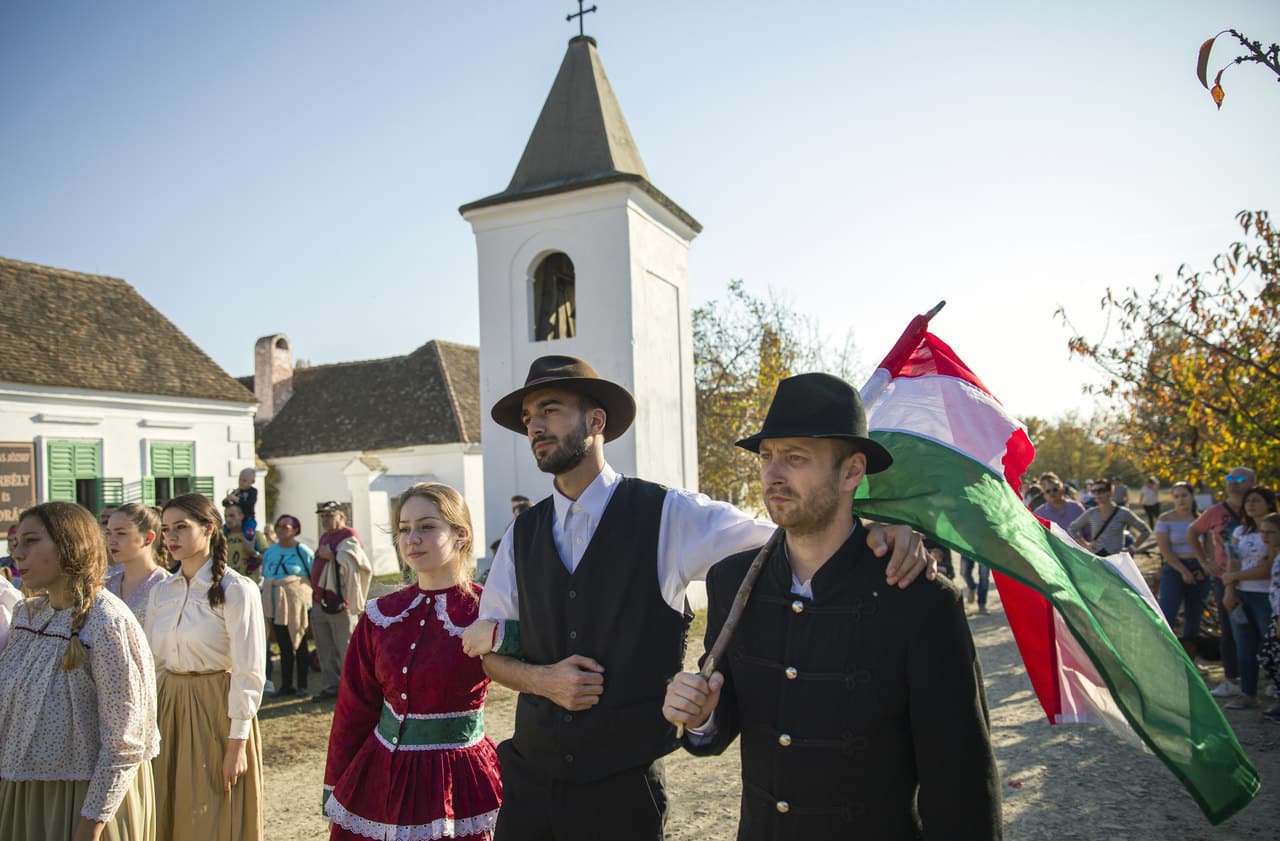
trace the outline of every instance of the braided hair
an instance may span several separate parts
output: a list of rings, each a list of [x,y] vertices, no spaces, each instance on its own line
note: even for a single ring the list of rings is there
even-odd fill
[[[154,563],[163,568],[168,568],[170,561],[167,546],[162,537],[162,527],[160,511],[158,508],[137,503],[127,503],[117,508],[115,514],[124,515],[137,529],[140,534],[144,536],[149,532],[155,534],[150,546]]]
[[[222,579],[227,566],[228,554],[228,547],[223,528],[222,516],[208,498],[198,493],[187,493],[174,498],[165,504],[162,512],[176,507],[202,527],[212,527],[209,541],[210,553],[212,560],[211,572],[212,582],[207,596],[210,607],[222,605],[225,601]],[[182,564],[176,561],[169,567],[172,572],[178,572]]]
[[[65,576],[65,591],[71,603],[72,613],[71,636],[65,649],[61,664],[63,670],[70,671],[80,668],[88,654],[80,635],[91,609],[103,585],[107,562],[106,548],[97,519],[88,511],[77,504],[66,502],[48,502],[23,511],[19,520],[33,517],[38,519],[55,547],[61,569]]]

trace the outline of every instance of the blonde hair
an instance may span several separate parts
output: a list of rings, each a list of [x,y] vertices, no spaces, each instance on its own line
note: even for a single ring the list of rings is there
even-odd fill
[[[40,521],[56,550],[61,570],[66,577],[66,593],[70,600],[72,612],[71,634],[60,665],[66,671],[76,670],[83,663],[88,653],[80,635],[94,602],[102,588],[107,564],[107,553],[100,526],[93,514],[77,504],[66,502],[48,502],[23,511],[19,519],[34,517]]]
[[[456,551],[455,582],[462,592],[474,598],[475,594],[473,579],[474,567],[472,556],[474,541],[474,531],[468,505],[460,493],[446,484],[434,482],[425,482],[412,485],[396,499],[394,521],[398,522],[402,508],[409,499],[417,497],[425,499],[434,504],[445,521],[456,531],[466,532]],[[397,540],[397,553],[400,546]]]

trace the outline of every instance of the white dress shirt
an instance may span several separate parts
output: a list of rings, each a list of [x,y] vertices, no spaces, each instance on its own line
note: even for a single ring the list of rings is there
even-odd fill
[[[771,522],[756,520],[728,503],[711,500],[705,495],[680,489],[669,489],[662,506],[655,573],[664,599],[676,612],[684,610],[685,592],[690,581],[703,580],[712,565],[727,556],[763,545],[776,528]],[[561,559],[571,574],[581,560],[621,477],[607,464],[575,502],[553,487],[554,518],[553,539]],[[497,621],[520,618],[513,548],[514,527],[508,529],[501,540],[481,597],[479,618]]]
[[[219,607],[210,607],[207,595],[211,582],[211,560],[207,560],[189,582],[180,572],[152,587],[145,617],[145,629],[158,669],[174,673],[199,673],[230,671],[231,679],[228,695],[229,738],[246,739],[261,702],[265,681],[265,631],[260,591],[253,582],[228,568],[223,572],[222,585],[226,601]]]

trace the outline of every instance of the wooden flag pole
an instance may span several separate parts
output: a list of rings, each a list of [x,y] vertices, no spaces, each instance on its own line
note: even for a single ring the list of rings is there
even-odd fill
[[[699,672],[700,676],[705,680],[710,678],[731,639],[765,561],[785,535],[785,530],[779,526],[754,557],[739,587],[728,615],[710,651],[704,660]],[[684,724],[677,724],[676,729],[677,738],[684,738]]]

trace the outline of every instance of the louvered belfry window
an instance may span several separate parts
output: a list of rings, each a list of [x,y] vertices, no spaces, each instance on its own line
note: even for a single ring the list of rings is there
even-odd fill
[[[571,338],[576,335],[575,275],[573,263],[567,255],[561,252],[556,252],[545,257],[534,272],[533,295],[533,334],[536,341]]]

